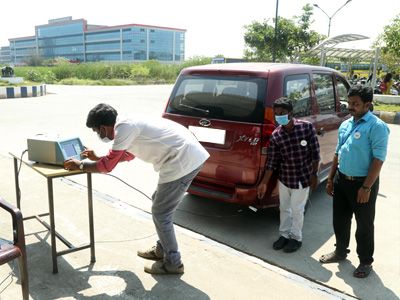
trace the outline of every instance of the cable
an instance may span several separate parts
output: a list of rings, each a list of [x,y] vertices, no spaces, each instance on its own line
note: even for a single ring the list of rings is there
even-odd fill
[[[23,151],[21,155],[19,169],[18,167],[17,175],[19,175],[21,169],[23,156],[28,150],[29,149],[27,149]]]
[[[13,277],[17,277],[14,275],[15,261],[14,259],[12,262],[12,268],[10,272],[6,278],[2,281],[0,283],[0,287],[10,276],[11,278],[11,282],[1,290],[0,289],[0,294],[6,290],[11,284],[12,282],[13,284]]]
[[[152,201],[152,199],[144,193],[138,189],[129,184],[123,180],[114,175],[105,173],[100,173],[104,175],[110,176],[117,179],[131,188],[145,196],[145,197],[151,201]]]
[[[242,210],[237,211],[240,213],[236,214],[224,216],[218,215],[208,215],[196,213],[179,209],[175,209],[178,211],[184,212],[185,213],[203,217],[216,218],[223,218],[234,217],[239,216],[242,211]],[[117,179],[131,188],[145,196],[145,197],[151,201],[153,201],[152,198],[151,198],[143,192],[129,184],[123,180],[116,176],[111,174],[105,173],[101,173],[99,174],[110,176],[116,179]],[[127,203],[121,200],[123,202],[127,204],[129,203]]]
[[[17,171],[17,177],[19,181],[19,176],[22,165],[22,162],[24,154],[29,150],[27,149],[23,151],[20,158],[20,164]],[[19,185],[18,186],[18,196],[20,200],[21,198],[21,191]]]
[[[243,210],[238,210],[238,213],[236,214],[224,216],[220,215],[208,215],[196,213],[179,209],[176,211],[180,211],[185,213],[203,217],[216,218],[227,218],[239,216],[242,211]],[[153,201],[152,198],[147,195],[143,192],[136,188],[120,178],[114,175],[106,173],[100,173],[100,174],[109,176],[114,178],[120,181],[129,187],[138,192],[147,198],[148,200]],[[29,150],[27,148],[26,150],[22,152],[21,156],[20,165],[17,174],[18,177],[21,168],[23,155]],[[20,189],[18,189],[18,193],[20,198],[21,198],[21,193]],[[129,204],[123,201],[121,201],[127,204]]]

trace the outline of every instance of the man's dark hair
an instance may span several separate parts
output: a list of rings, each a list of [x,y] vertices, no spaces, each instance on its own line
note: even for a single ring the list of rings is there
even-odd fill
[[[348,92],[348,97],[352,96],[356,96],[358,95],[364,103],[369,102],[371,102],[372,104],[373,98],[373,92],[372,88],[361,84],[356,84],[351,87]]]
[[[87,119],[86,126],[90,128],[95,128],[100,129],[101,124],[102,125],[107,126],[114,126],[116,121],[116,118],[118,114],[116,110],[108,104],[102,103],[97,105],[88,113]]]
[[[279,107],[288,111],[289,112],[293,111],[293,107],[292,102],[289,98],[283,97],[276,99],[273,104],[273,108],[275,109],[275,108]]]

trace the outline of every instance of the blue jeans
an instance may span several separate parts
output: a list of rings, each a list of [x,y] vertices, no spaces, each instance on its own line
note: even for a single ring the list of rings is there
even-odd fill
[[[153,201],[152,208],[152,213],[153,221],[155,225],[159,240],[157,242],[157,248],[164,253],[164,262],[171,265],[177,265],[181,264],[181,257],[173,226],[173,216],[179,204],[194,178],[200,170],[202,165],[190,173],[174,181],[161,184],[158,184],[157,188],[152,197]]]

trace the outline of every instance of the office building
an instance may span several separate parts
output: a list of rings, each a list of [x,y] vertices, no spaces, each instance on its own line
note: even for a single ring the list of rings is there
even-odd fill
[[[0,65],[5,64],[10,62],[10,47],[8,46],[2,46],[4,47],[0,47]]]
[[[23,64],[30,55],[38,54],[44,60],[62,57],[72,61],[87,62],[101,61],[106,62],[141,62],[156,59],[161,62],[170,63],[185,61],[185,29],[180,29],[134,24],[114,26],[88,25],[86,20],[82,19],[73,20],[71,17],[49,20],[48,24],[35,26],[35,36],[9,39],[9,56],[11,64]]]

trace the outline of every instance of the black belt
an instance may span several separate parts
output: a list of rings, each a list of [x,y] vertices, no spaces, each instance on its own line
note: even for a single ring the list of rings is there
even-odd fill
[[[367,176],[361,177],[355,177],[346,175],[340,172],[339,171],[339,175],[344,178],[348,180],[355,181],[365,181],[366,177]]]

